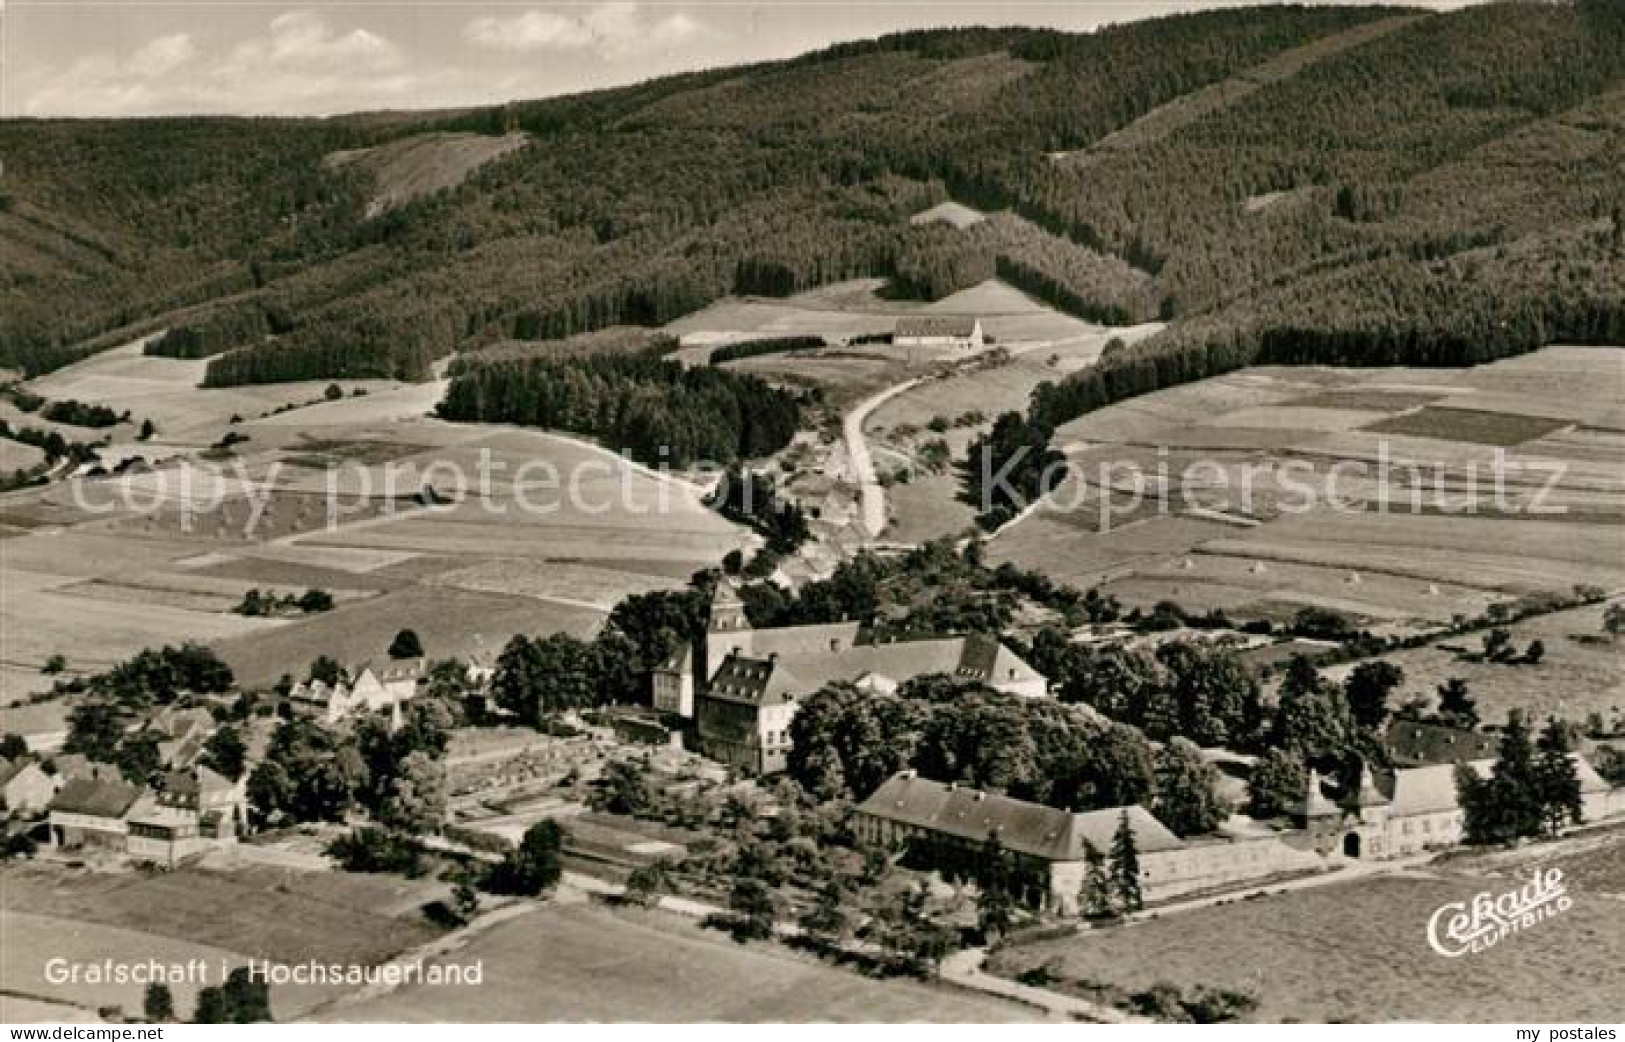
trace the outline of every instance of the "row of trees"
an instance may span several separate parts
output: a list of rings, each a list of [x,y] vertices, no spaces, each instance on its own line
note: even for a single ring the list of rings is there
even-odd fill
[[[1566,826],[1582,822],[1582,793],[1569,728],[1556,718],[1549,719],[1537,741],[1532,741],[1529,729],[1521,713],[1514,711],[1503,728],[1497,759],[1488,777],[1480,777],[1470,766],[1458,768],[1456,781],[1464,818],[1464,831],[1468,842],[1480,844],[1508,843],[1524,837],[1555,836]]]

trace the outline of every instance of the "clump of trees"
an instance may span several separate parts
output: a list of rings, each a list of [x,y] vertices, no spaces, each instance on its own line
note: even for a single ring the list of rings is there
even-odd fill
[[[806,515],[796,503],[781,498],[771,478],[742,467],[735,466],[728,469],[721,477],[707,501],[708,505],[730,519],[753,528],[767,538],[767,550],[781,556],[795,552],[810,536]]]
[[[332,610],[335,602],[330,592],[318,589],[310,589],[301,594],[290,593],[278,595],[273,591],[262,591],[257,588],[250,588],[237,605],[230,610],[237,614],[253,617],[275,616],[296,613],[313,614]]]
[[[459,360],[438,413],[445,419],[470,422],[503,422],[565,430],[588,435],[647,464],[683,468],[697,462],[729,463],[773,453],[788,444],[800,423],[796,396],[772,387],[756,376],[712,367],[687,367],[663,357],[664,347],[641,352],[557,358],[546,354],[485,358],[472,354]]]
[[[1456,778],[1459,801],[1464,813],[1464,831],[1467,842],[1477,844],[1509,843],[1521,838],[1556,835],[1566,826],[1582,822],[1582,795],[1569,727],[1551,717],[1534,743],[1521,713],[1513,711],[1503,729],[1496,762],[1487,778],[1482,778],[1469,766],[1458,767]]]

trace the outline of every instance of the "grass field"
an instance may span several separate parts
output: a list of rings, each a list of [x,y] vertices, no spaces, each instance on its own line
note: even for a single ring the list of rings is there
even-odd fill
[[[1519,650],[1538,638],[1547,649],[1541,661],[1531,666],[1464,661],[1451,647],[1480,650],[1480,636],[1469,635],[1421,648],[1394,652],[1381,657],[1403,669],[1406,678],[1393,704],[1418,696],[1433,697],[1438,686],[1454,676],[1466,681],[1484,721],[1501,724],[1511,708],[1523,709],[1539,720],[1553,714],[1577,722],[1598,711],[1609,722],[1625,714],[1625,676],[1620,672],[1625,643],[1600,641],[1602,606],[1590,606],[1524,620],[1508,627]],[[1327,668],[1326,675],[1340,679],[1354,666],[1342,665]],[[1593,638],[1580,642],[1575,637]]]
[[[1581,583],[1615,589],[1625,586],[1625,428],[1615,429],[1618,390],[1625,378],[1625,349],[1556,347],[1473,369],[1354,369],[1259,367],[1147,395],[1099,410],[1060,427],[1055,441],[1095,484],[1107,464],[1115,486],[1132,467],[1152,478],[1165,466],[1176,490],[1174,514],[1193,504],[1262,522],[1250,527],[1193,523],[1190,517],[1157,518],[1104,533],[1087,517],[1099,495],[1078,497],[1071,482],[1060,491],[1083,505],[1076,517],[1043,508],[999,534],[990,547],[992,559],[1014,561],[1075,583],[1103,583],[1127,603],[1143,607],[1167,597],[1195,609],[1218,607],[1237,615],[1285,616],[1305,604],[1333,608],[1379,624],[1439,623],[1518,593],[1568,590]],[[1250,479],[1251,500],[1242,503],[1242,481]]]
[[[965,314],[980,317],[985,333],[1001,343],[1060,340],[1091,334],[1096,327],[1046,307],[1004,283],[991,280],[931,303],[889,300],[878,294],[885,280],[865,279],[833,284],[781,299],[758,298],[727,298],[667,325],[666,330],[681,337],[705,339],[730,334],[787,336],[814,335],[836,338],[891,332],[898,317],[915,314]]]
[[[31,469],[44,461],[45,453],[35,446],[5,438],[0,438],[0,473],[8,477],[15,471]]]
[[[447,960],[461,964],[482,960],[485,980],[482,987],[414,987],[324,1015],[323,1019],[363,1022],[773,1022],[1006,1022],[1032,1019],[1025,1007],[913,982],[871,980],[760,945],[742,946],[721,935],[659,913],[614,912],[586,904],[551,904],[485,932]]]
[[[591,634],[607,610],[627,594],[673,587],[756,537],[705,509],[695,486],[636,467],[596,446],[539,432],[428,420],[421,386],[320,404],[247,424],[252,450],[215,485],[201,469],[186,486],[175,468],[84,486],[25,490],[0,498],[0,518],[16,528],[5,541],[6,581],[0,599],[0,703],[50,687],[37,668],[53,653],[66,653],[75,669],[102,668],[146,647],[194,639],[215,645],[245,685],[269,684],[325,653],[351,665],[381,656],[399,628],[415,628],[432,656],[494,654],[517,632]],[[334,593],[335,610],[315,616],[251,619],[229,612],[249,587],[291,592],[316,587]],[[408,498],[428,482],[458,501],[428,510]]]
[[[0,946],[7,990],[95,1006],[117,1002],[133,1013],[140,1010],[140,986],[51,986],[43,978],[44,961],[57,956],[72,960],[209,958],[216,983],[220,958],[235,964],[248,957],[291,963],[311,960],[372,965],[438,935],[416,911],[421,902],[445,889],[443,885],[384,877],[249,867],[227,872],[190,868],[159,874],[93,874],[48,864],[14,863],[0,870],[0,913],[4,918],[4,944]],[[342,988],[274,986],[272,1007],[279,1018],[291,1017],[337,995]],[[182,1014],[190,1013],[195,988],[175,988]]]
[[[1202,985],[1246,991],[1260,999],[1255,1021],[1588,1022],[1618,1019],[1617,967],[1625,962],[1625,903],[1574,888],[1574,908],[1480,953],[1449,960],[1433,952],[1426,939],[1427,919],[1444,903],[1468,899],[1481,890],[1509,889],[1515,881],[1454,874],[1435,878],[1376,877],[1193,911],[1114,930],[1085,932],[1077,937],[1008,948],[995,957],[993,969],[1011,974],[1057,958],[1061,975],[1139,990],[1167,980],[1187,988]]]
[[[109,406],[119,412],[130,410],[133,423],[120,429],[118,440],[129,440],[142,419],[151,419],[157,428],[156,445],[201,446],[217,440],[234,414],[247,421],[284,406],[322,401],[324,390],[333,381],[309,381],[214,389],[200,388],[207,359],[190,360],[144,356],[144,339],[87,358],[29,383],[29,389],[50,399],[72,399]],[[393,381],[347,380],[338,382],[347,392],[359,387],[373,393],[401,386]]]

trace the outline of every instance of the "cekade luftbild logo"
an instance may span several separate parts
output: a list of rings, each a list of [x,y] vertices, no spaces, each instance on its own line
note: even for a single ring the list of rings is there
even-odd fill
[[[1427,931],[1429,945],[1440,955],[1453,958],[1486,950],[1510,935],[1529,928],[1572,907],[1560,869],[1552,868],[1543,871],[1537,868],[1523,887],[1496,895],[1489,891],[1480,891],[1468,901],[1447,903],[1436,910],[1429,920]]]

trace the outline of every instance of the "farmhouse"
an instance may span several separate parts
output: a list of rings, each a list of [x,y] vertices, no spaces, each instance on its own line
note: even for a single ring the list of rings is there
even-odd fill
[[[893,344],[898,347],[917,348],[951,348],[970,349],[983,347],[985,340],[980,320],[972,316],[934,315],[901,317],[897,322],[893,336]]]
[[[413,697],[424,670],[424,662],[421,658],[392,662],[376,668],[369,663],[364,663],[352,671],[353,681],[341,679],[330,685],[317,678],[296,684],[289,692],[290,699],[309,704],[320,709],[325,723],[331,725],[359,712],[398,711],[399,706]]]
[[[56,791],[56,784],[52,777],[44,772],[37,763],[28,759],[6,760],[0,757],[0,800],[7,816],[33,816],[44,812]]]
[[[1322,858],[1284,835],[1255,823],[1233,823],[1212,836],[1181,840],[1140,804],[1077,813],[962,786],[920,778],[913,770],[894,775],[857,808],[853,826],[860,838],[893,849],[907,848],[912,858],[949,872],[975,863],[993,836],[1014,863],[1017,897],[1027,905],[1075,915],[1086,882],[1091,852],[1106,857],[1125,814],[1138,851],[1142,895],[1152,901],[1285,871],[1319,868]]]
[[[1392,762],[1399,767],[1416,767],[1437,764],[1453,764],[1496,756],[1498,737],[1482,731],[1394,718],[1385,731],[1383,741]]]
[[[57,846],[68,847],[95,846],[124,849],[128,833],[127,816],[142,795],[141,788],[118,781],[78,779],[68,781],[49,803],[49,827],[52,840]]]
[[[1289,811],[1298,826],[1307,830],[1321,852],[1337,851],[1349,858],[1379,858],[1398,857],[1460,844],[1464,836],[1464,815],[1459,803],[1456,782],[1456,763],[1403,768],[1377,775],[1364,766],[1358,786],[1338,804],[1326,798],[1317,775],[1311,774],[1305,799]],[[1571,754],[1581,786],[1582,821],[1597,821],[1625,811],[1625,803],[1579,754]],[[1497,761],[1484,758],[1465,762],[1466,767],[1486,777]]]
[[[998,640],[983,635],[860,644],[858,622],[824,624],[757,630],[750,625],[736,589],[721,582],[713,597],[706,636],[691,648],[683,649],[652,673],[655,703],[658,710],[694,720],[700,753],[754,773],[782,771],[789,746],[788,727],[801,699],[834,682],[861,682],[870,690],[888,691],[913,678],[933,674],[945,674],[1022,696],[1041,697],[1048,690],[1045,678]]]

